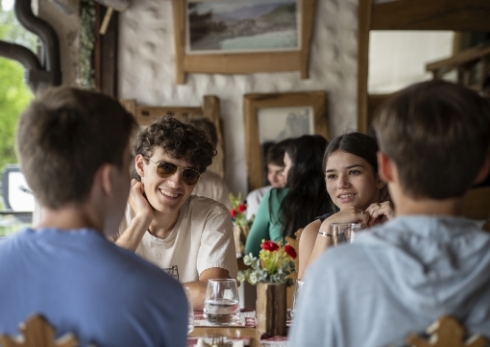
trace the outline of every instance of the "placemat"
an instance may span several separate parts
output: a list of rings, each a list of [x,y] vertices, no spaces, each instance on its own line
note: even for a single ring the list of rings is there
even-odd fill
[[[212,341],[212,337],[191,337],[193,338],[188,338],[187,345],[187,347],[197,347],[199,344],[199,340],[203,341],[207,344],[211,345]],[[251,338],[245,337],[235,337],[237,338],[224,337],[224,342],[226,343],[243,342],[243,346],[250,346],[251,340]]]

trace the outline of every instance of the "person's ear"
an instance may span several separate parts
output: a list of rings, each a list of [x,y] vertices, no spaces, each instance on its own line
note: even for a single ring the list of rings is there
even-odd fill
[[[385,187],[386,183],[381,177],[378,173],[376,176],[376,188],[380,190]]]
[[[380,181],[387,183],[392,182],[394,177],[394,164],[390,158],[387,155],[380,151],[379,150],[377,154],[378,164],[378,172]]]
[[[475,184],[478,184],[484,181],[490,173],[490,156],[486,155],[484,159],[483,165],[481,167],[474,181]]]
[[[101,188],[104,193],[108,195],[112,193],[115,187],[114,186],[114,176],[112,176],[116,173],[114,171],[118,169],[113,165],[109,164],[108,164],[104,164],[99,168],[98,177],[100,185]]]
[[[145,163],[145,159],[143,155],[142,154],[138,154],[135,158],[135,169],[138,175],[142,178],[145,176],[145,167],[146,167]]]

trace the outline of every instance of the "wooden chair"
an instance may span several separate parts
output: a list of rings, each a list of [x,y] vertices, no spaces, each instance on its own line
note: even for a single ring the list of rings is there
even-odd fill
[[[297,255],[296,259],[295,260],[294,259],[296,272],[292,273],[290,276],[295,282],[297,278],[297,272],[299,268],[299,242],[301,235],[303,231],[303,228],[301,228],[297,230],[295,234],[295,238],[293,238],[289,236],[286,237],[286,240],[287,244],[291,245],[296,251]],[[294,294],[294,286],[292,286],[287,288],[287,307],[290,308],[292,307],[292,302]]]
[[[487,340],[480,335],[475,335],[468,339],[464,340],[466,334],[465,329],[459,322],[450,316],[444,315],[439,318],[439,319],[427,328],[427,333],[430,337],[427,339],[420,337],[414,334],[409,334],[406,340],[409,346],[414,347],[484,347],[489,345]]]
[[[484,187],[471,189],[466,195],[463,210],[463,215],[468,218],[481,220],[485,220],[490,219],[490,186],[488,187]]]
[[[77,339],[71,334],[66,334],[55,340],[55,330],[43,316],[39,315],[32,315],[25,322],[20,324],[19,329],[21,336],[13,337],[6,335],[0,335],[0,346],[5,347],[76,347],[79,345]]]

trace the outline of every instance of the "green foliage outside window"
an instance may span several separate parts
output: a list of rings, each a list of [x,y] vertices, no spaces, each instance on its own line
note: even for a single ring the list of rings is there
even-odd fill
[[[0,57],[0,174],[4,169],[6,164],[18,163],[15,153],[15,137],[18,118],[20,114],[33,97],[32,93],[28,87],[24,82],[24,67],[16,61]],[[37,37],[23,28],[18,22],[12,10],[5,11],[2,6],[2,0],[0,0],[0,40],[16,43],[25,46],[35,52],[37,45]],[[0,237],[8,235],[15,232],[22,227],[29,225],[20,221],[12,215],[0,216]],[[0,210],[4,208],[2,200],[0,198]]]
[[[15,61],[0,57],[0,162],[0,171],[2,171],[6,164],[18,162],[15,153],[14,147],[16,126],[19,115],[29,102],[33,96],[27,85],[23,82],[24,76],[24,67]],[[4,11],[0,2],[0,39],[10,42],[14,42],[26,46],[32,50],[36,48],[37,39],[34,35],[28,32],[18,23],[13,11]]]

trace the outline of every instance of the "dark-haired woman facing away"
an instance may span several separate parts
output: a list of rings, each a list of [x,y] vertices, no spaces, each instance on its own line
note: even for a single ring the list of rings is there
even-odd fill
[[[261,202],[255,219],[246,242],[245,254],[251,253],[256,257],[259,252],[262,239],[268,240],[284,242],[286,236],[294,237],[295,232],[299,229],[304,227],[316,217],[330,210],[330,199],[324,187],[324,175],[322,171],[323,154],[327,146],[327,140],[319,135],[305,135],[291,140],[286,148],[284,159],[285,167],[284,171],[287,181],[285,188],[274,188],[265,195]]]

